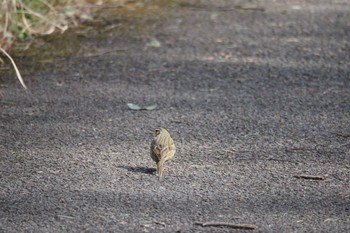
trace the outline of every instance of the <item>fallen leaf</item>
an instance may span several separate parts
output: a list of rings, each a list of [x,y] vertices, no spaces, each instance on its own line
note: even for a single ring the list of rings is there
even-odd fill
[[[135,110],[141,110],[142,108],[138,105],[131,103],[127,103],[127,105],[130,109]]]
[[[144,110],[151,111],[157,108],[157,105],[156,104],[143,107],[140,106],[136,104],[132,103],[127,103],[127,106],[132,110]]]
[[[152,47],[157,48],[161,47],[161,42],[155,38],[152,38],[150,42],[146,43],[146,47]]]
[[[150,111],[151,111],[157,108],[157,105],[149,105],[151,106],[147,106],[142,109],[144,109]]]

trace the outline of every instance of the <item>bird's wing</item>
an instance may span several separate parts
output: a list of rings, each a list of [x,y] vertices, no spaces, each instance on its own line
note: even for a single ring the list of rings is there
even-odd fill
[[[151,154],[152,158],[155,157],[154,159],[157,163],[161,158],[163,148],[164,149],[162,145],[154,143],[156,144],[152,145]]]
[[[172,144],[169,146],[163,147],[160,153],[161,153],[161,158],[164,162],[165,161],[172,158],[174,156],[176,149],[174,144]]]

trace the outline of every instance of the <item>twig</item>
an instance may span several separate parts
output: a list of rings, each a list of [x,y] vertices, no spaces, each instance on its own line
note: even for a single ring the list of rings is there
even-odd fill
[[[348,138],[350,137],[350,134],[334,133],[336,134],[336,135],[341,137]]]
[[[182,121],[180,120],[170,120],[171,122],[176,123],[182,123]]]
[[[239,10],[243,10],[258,11],[265,11],[265,8],[256,6],[249,6],[238,5],[234,6],[234,7]]]
[[[327,176],[327,175],[320,176],[306,175],[294,175],[295,178],[302,179],[318,180],[325,180]]]
[[[341,192],[338,194],[344,197],[350,197],[350,192]]]
[[[0,46],[0,50],[8,57],[12,64],[15,70],[17,76],[20,82],[24,89],[27,89],[27,87],[24,82],[20,73],[14,61],[10,55],[3,49]]]
[[[239,10],[258,11],[265,11],[265,8],[256,6],[251,6],[235,5],[232,9],[232,7],[230,8],[222,6],[213,6],[201,4],[182,3],[180,3],[180,7],[184,7],[195,10],[198,9],[196,10],[217,11],[232,11]]]
[[[161,225],[165,227],[166,227],[166,223],[158,221],[154,221],[155,224]]]
[[[87,54],[89,53],[84,54],[78,57],[88,57],[103,56],[103,55],[115,52],[124,52],[128,50],[126,49],[114,49],[116,50],[102,51],[96,51],[98,52]]]
[[[257,229],[257,226],[252,224],[237,224],[222,222],[203,222],[205,223],[199,222],[195,222],[195,225],[198,225],[204,227],[211,227],[209,226],[218,227],[226,227],[238,229],[254,230]]]

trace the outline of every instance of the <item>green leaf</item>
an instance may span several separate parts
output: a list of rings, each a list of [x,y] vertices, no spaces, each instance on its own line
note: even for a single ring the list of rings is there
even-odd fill
[[[28,38],[28,35],[26,31],[21,31],[18,35],[18,37],[22,40],[24,40]]]
[[[130,109],[135,110],[141,110],[142,108],[138,105],[131,103],[127,103],[127,105]]]
[[[161,42],[155,38],[152,38],[147,44],[146,42],[146,47],[152,47],[157,48],[161,47]]]
[[[157,105],[149,105],[151,106],[147,106],[142,109],[144,109],[150,111],[151,111],[157,108]]]

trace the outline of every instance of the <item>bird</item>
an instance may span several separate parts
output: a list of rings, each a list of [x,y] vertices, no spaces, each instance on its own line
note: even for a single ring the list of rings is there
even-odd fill
[[[156,176],[157,174],[159,180],[161,180],[164,168],[164,162],[170,159],[172,159],[176,151],[176,148],[174,142],[169,133],[165,128],[156,128],[154,131],[154,138],[151,144],[150,152],[151,156],[151,157],[156,164],[157,165],[156,172]]]

